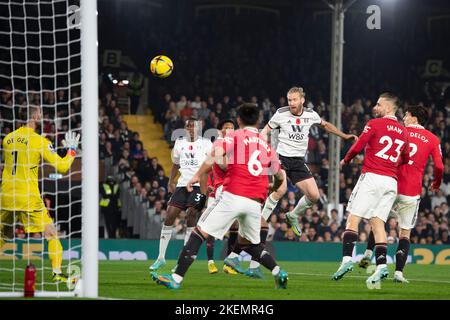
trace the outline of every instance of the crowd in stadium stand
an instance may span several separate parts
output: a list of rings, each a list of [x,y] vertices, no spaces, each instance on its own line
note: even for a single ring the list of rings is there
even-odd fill
[[[318,203],[308,210],[301,219],[304,234],[299,240],[293,233],[286,220],[286,213],[293,209],[301,194],[291,185],[288,192],[278,205],[270,219],[269,240],[280,241],[312,241],[339,242],[345,227],[347,213],[339,218],[338,211],[332,211],[329,217],[326,208],[327,203],[328,165],[328,134],[318,126],[311,128],[307,160],[318,184],[321,197]],[[432,162],[426,167],[417,224],[411,235],[411,242],[426,244],[449,244],[449,225],[450,213],[448,204],[450,200],[450,143],[448,138],[450,133],[450,102],[441,108],[433,104],[426,105],[429,111],[431,119],[426,127],[441,139],[443,159],[445,166],[444,181],[440,191],[436,194],[431,193],[428,189],[433,177],[433,167]],[[167,110],[159,119],[164,127],[164,138],[173,144],[172,133],[175,129],[182,128],[186,119],[192,116],[202,121],[203,129],[207,130],[216,126],[220,120],[236,117],[236,108],[244,99],[239,96],[234,99],[226,96],[216,101],[212,95],[203,100],[199,95],[189,98],[183,95],[178,97],[166,94],[155,110]],[[367,121],[373,118],[372,110],[374,103],[367,99],[355,99],[351,105],[344,106],[342,116],[343,131],[359,135]],[[344,166],[340,176],[340,203],[346,204],[359,177],[362,160],[362,155],[352,165]],[[271,102],[267,97],[261,101],[255,96],[245,100],[257,103],[261,110],[261,129],[278,108],[287,104],[285,97],[280,97],[278,101]],[[389,243],[398,242],[398,233],[395,218],[390,218],[386,224]],[[328,104],[307,102],[306,107],[313,108],[323,119],[329,119]],[[361,223],[360,241],[366,241],[370,228],[367,223]],[[351,146],[351,142],[343,142],[341,156],[345,155]],[[404,103],[396,115],[401,119],[408,104]],[[177,224],[184,224],[184,218],[177,220]],[[180,231],[185,227],[177,225]]]
[[[119,173],[122,173],[126,180],[130,180],[131,185],[136,194],[141,196],[142,201],[148,201],[150,208],[154,208],[156,212],[161,212],[164,217],[168,199],[167,190],[168,179],[162,167],[158,162],[158,159],[149,155],[140,138],[139,132],[134,132],[129,129],[126,122],[122,118],[120,110],[117,106],[117,99],[111,92],[107,92],[99,102],[99,156],[100,160],[109,159],[111,163],[119,168]],[[124,222],[119,227],[119,237],[131,237],[132,233],[128,232]]]

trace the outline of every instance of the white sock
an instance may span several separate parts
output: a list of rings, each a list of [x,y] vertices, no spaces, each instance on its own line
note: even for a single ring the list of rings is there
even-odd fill
[[[381,265],[377,265],[377,269],[375,270],[380,270],[380,269],[388,267],[387,266],[387,264],[379,264]]]
[[[57,274],[61,274],[62,273],[61,269],[53,269],[53,273]]]
[[[366,249],[364,254],[364,258],[365,257],[370,259],[372,256],[373,252],[372,250]]]
[[[352,257],[350,256],[344,256],[342,260],[342,262],[343,264],[348,262],[352,260]]]
[[[395,275],[398,276],[403,277],[403,275],[402,271],[397,271],[399,270],[395,271]]]
[[[165,259],[165,255],[169,241],[170,241],[172,234],[173,226],[169,226],[163,225],[161,232],[159,248],[159,254],[158,259]]]
[[[184,244],[185,246],[188,241],[191,234],[195,227],[188,227],[187,226],[184,240]]]
[[[304,214],[306,210],[306,209],[311,208],[313,203],[305,196],[302,196],[302,197],[297,204],[294,209],[290,213],[298,217],[300,215]]]
[[[260,265],[260,263],[256,261],[252,260],[250,262],[250,266],[248,267],[253,268],[258,268]]]
[[[266,199],[264,207],[262,211],[262,215],[265,220],[267,221],[272,213],[274,209],[277,205],[278,204],[278,200],[273,199],[272,195],[271,193],[267,199]]]
[[[208,260],[208,264],[213,264],[214,262],[214,260]]]
[[[172,277],[175,281],[175,282],[180,283],[182,282],[183,278],[183,277],[175,273],[174,274],[173,272]]]
[[[228,256],[228,258],[235,258],[240,256],[234,252],[231,252]]]
[[[280,270],[280,268],[281,267],[277,266],[272,270],[272,275],[274,276],[278,274]]]

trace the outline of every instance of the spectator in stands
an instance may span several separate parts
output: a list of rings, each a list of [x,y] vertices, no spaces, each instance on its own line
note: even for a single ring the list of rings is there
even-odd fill
[[[191,103],[192,102],[188,101],[187,102],[183,108],[183,109],[180,110],[180,116],[183,118],[188,118],[192,117],[193,111],[192,106],[191,108]]]
[[[196,109],[197,111],[201,109],[202,105],[201,107],[201,97],[197,95],[198,96],[195,96],[194,100],[191,105],[192,109]]]
[[[140,143],[136,143],[135,146],[135,148],[131,150],[131,157],[136,160],[141,160],[144,156],[143,150],[142,148],[142,144]]]
[[[141,180],[146,182],[150,181],[153,177],[150,172],[151,162],[151,158],[149,158],[147,150],[143,150],[143,157],[139,160],[138,165],[137,172]]]
[[[162,166],[158,163],[158,159],[157,157],[153,157],[151,160],[150,167],[148,167],[149,172],[148,174],[151,178],[152,179],[156,178],[158,175],[158,171],[163,170]]]
[[[201,108],[198,112],[198,115],[200,119],[206,119],[208,118],[211,111],[208,107],[208,103],[207,105],[206,101],[202,101],[201,104]]]
[[[110,141],[112,145],[113,151],[115,154],[119,154],[123,146],[123,141],[120,136],[120,130],[118,129],[117,128],[114,132],[113,138],[111,139],[110,140]],[[107,133],[104,134],[108,135]]]
[[[220,120],[228,119],[229,118],[229,114],[223,109],[223,105],[219,102],[220,103],[217,103],[214,111],[217,118]]]
[[[123,150],[120,158],[118,164],[119,170],[122,172],[124,172],[131,168],[130,160],[130,156],[129,151],[125,150]]]
[[[99,147],[99,151],[100,155],[105,154],[106,150],[106,146],[107,138],[106,133],[102,132],[101,134],[100,132]]]
[[[333,240],[336,237],[340,237],[339,231],[338,228],[338,224],[334,222],[333,221],[330,225],[330,236]]]
[[[289,228],[286,232],[285,236],[285,240],[288,241],[298,242],[299,240],[299,238],[294,234],[293,230]]]
[[[128,129],[128,126],[126,122],[125,121],[121,121],[120,126],[120,136],[123,142],[129,142],[132,136],[132,132]]]
[[[287,203],[290,207],[290,205],[294,205],[295,206],[297,202],[297,199],[295,193],[293,191],[289,191],[287,197],[288,203]]]
[[[187,103],[187,99],[185,95],[183,95],[179,98],[181,99],[176,103],[177,114],[180,114],[180,111],[185,107]]]
[[[167,176],[165,176],[163,168],[158,171],[157,178],[156,176],[155,180],[158,181],[159,185],[163,187],[167,190],[168,186],[168,180],[169,180]]]
[[[315,228],[309,228],[307,232],[307,237],[310,242],[318,241],[317,240],[318,236],[317,232]]]
[[[144,146],[143,143],[140,139],[140,134],[138,132],[134,132],[133,135],[133,139],[129,142],[130,144],[130,148],[131,150],[135,149],[136,144],[139,143],[140,143],[142,147]]]
[[[442,206],[440,205],[447,202],[447,200],[442,191],[443,190],[439,190],[438,192],[431,197],[431,206],[432,208],[436,208],[438,206]]]
[[[111,142],[109,141],[108,140],[105,144],[105,146],[104,151],[100,153],[100,160],[104,160],[109,159],[114,164],[116,164],[119,159],[117,158],[113,151]]]
[[[286,239],[286,233],[288,229],[288,226],[286,222],[282,222],[281,221],[280,226],[275,232],[273,238],[274,241],[285,241]]]

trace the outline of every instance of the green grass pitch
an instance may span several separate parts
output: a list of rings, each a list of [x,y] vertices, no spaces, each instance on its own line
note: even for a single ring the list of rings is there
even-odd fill
[[[279,262],[280,266],[289,273],[288,290],[275,290],[273,278],[268,271],[264,270],[265,280],[252,279],[242,275],[228,275],[222,272],[222,262],[216,261],[220,273],[209,275],[207,269],[207,262],[203,260],[198,260],[191,266],[179,290],[170,290],[151,281],[148,270],[150,262],[138,261],[100,261],[99,266],[99,294],[100,298],[131,299],[160,299],[177,300],[182,299],[253,300],[271,300],[275,299],[286,300],[331,299],[377,299],[381,300],[396,299],[426,299],[431,300],[450,299],[450,265],[406,265],[405,276],[410,280],[410,284],[401,284],[393,283],[392,278],[394,270],[394,265],[389,265],[390,274],[389,278],[383,281],[381,290],[368,290],[364,282],[368,276],[365,269],[361,269],[355,264],[354,270],[339,281],[330,280],[331,274],[337,270],[339,263],[321,262]],[[158,273],[168,273],[176,262],[172,260]],[[6,282],[11,275],[10,272],[1,271],[0,276],[0,282]],[[23,284],[23,272],[15,274],[18,283]],[[50,274],[47,270],[46,281],[50,281]],[[48,290],[54,290],[54,285],[48,285]],[[247,267],[247,262],[242,264]]]

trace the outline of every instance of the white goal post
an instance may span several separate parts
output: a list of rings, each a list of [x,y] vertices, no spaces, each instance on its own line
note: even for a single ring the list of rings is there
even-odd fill
[[[81,0],[81,72],[82,94],[82,130],[83,134],[82,143],[84,147],[82,161],[82,241],[82,287],[83,297],[95,298],[98,297],[98,242],[99,206],[99,168],[98,123],[98,53],[97,30],[97,0]]]

